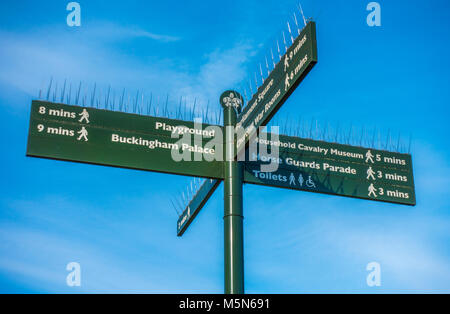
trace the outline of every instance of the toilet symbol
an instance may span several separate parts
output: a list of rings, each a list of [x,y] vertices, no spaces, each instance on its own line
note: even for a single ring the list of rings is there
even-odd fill
[[[372,163],[374,163],[373,157],[374,157],[372,153],[371,154],[371,150],[367,150],[369,151],[366,154],[366,161],[364,162],[368,163],[370,161]]]
[[[376,178],[374,176],[375,172],[373,171],[372,167],[368,167],[370,168],[367,171],[367,179],[368,181],[371,177],[373,179],[371,180],[376,180]]]
[[[89,141],[88,140],[88,132],[85,127],[81,127],[83,128],[78,132],[76,133],[80,134],[80,135],[77,140],[80,141],[83,137],[85,142]]]
[[[308,179],[306,182],[306,186],[310,188],[316,188],[316,186],[310,175]]]
[[[290,185],[294,185],[295,187],[296,183],[296,179],[293,173],[291,173],[290,178]]]
[[[368,189],[369,193],[368,196],[370,197],[371,195],[376,198],[377,198],[376,189],[373,184],[374,183],[370,184],[369,188]]]
[[[81,115],[81,119],[79,121],[80,123],[84,121],[89,124],[90,123],[89,118],[90,116],[86,109],[83,109],[82,113],[79,114],[80,117]]]
[[[299,183],[302,188],[304,182],[304,178],[303,178],[302,174],[300,174],[298,180]]]

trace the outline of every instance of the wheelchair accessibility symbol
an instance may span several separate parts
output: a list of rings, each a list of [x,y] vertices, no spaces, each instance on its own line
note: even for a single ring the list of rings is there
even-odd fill
[[[306,186],[309,188],[316,188],[316,186],[310,175],[308,179],[306,182]]]

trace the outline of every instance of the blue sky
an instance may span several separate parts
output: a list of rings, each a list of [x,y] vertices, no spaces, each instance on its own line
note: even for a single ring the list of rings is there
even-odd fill
[[[247,84],[283,30],[296,8],[296,0],[266,1],[79,1],[82,9],[82,27],[70,29],[66,24],[66,1],[17,1],[0,3],[0,107],[2,140],[0,196],[0,292],[78,293],[115,292],[178,293],[223,293],[223,188],[219,188],[183,238],[176,238],[177,215],[168,200],[183,190],[190,179],[177,176],[35,159],[25,158],[30,105],[52,77],[61,84],[65,80],[134,91],[139,90],[175,100],[184,95],[190,104],[196,98],[201,105],[217,103],[222,91]],[[411,134],[417,202],[417,207],[410,207],[248,185],[244,187],[246,289],[248,293],[359,292],[365,293],[396,292],[450,292],[450,149],[448,143],[449,126],[450,10],[448,1],[379,1],[382,10],[381,27],[368,27],[366,23],[368,0],[303,1],[304,13],[317,21],[319,62],[277,115],[282,122],[302,115],[304,122],[315,118],[319,123],[380,130],[407,139]],[[66,264],[79,262],[82,270],[82,287],[72,289],[66,285]],[[382,287],[367,287],[365,265],[375,261],[381,264]]]

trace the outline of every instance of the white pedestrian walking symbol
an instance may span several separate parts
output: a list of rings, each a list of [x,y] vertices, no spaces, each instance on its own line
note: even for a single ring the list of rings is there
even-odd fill
[[[368,150],[368,152],[366,154],[366,161],[364,162],[368,163],[370,160],[372,164],[373,163],[374,163],[373,157],[374,157],[371,151],[372,150]]]
[[[316,188],[316,186],[314,182],[315,181],[313,181],[311,176],[309,176],[308,180],[306,182],[307,187],[312,188]]]
[[[85,127],[81,127],[83,128],[78,132],[76,133],[80,134],[80,135],[77,140],[80,141],[83,137],[85,142],[89,141],[88,140],[88,132]]]
[[[371,180],[376,180],[376,178],[374,176],[375,172],[373,171],[372,167],[368,167],[370,168],[367,171],[367,179],[368,181],[371,177],[373,179]]]
[[[290,178],[290,185],[294,185],[295,187],[296,183],[296,179],[293,173],[291,173]]]
[[[290,78],[289,74],[286,75],[285,86],[285,91],[287,91],[290,87]]]
[[[289,67],[289,56],[286,56],[284,63],[284,71],[286,72]]]
[[[299,176],[298,182],[299,181],[300,186],[302,187],[304,182],[304,179],[301,173]]]
[[[369,188],[368,189],[369,193],[368,196],[372,196],[371,195],[376,198],[377,198],[376,189],[373,184],[374,183],[370,184]]]
[[[89,118],[90,115],[89,114],[87,110],[85,109],[83,109],[82,113],[79,114],[80,117],[81,115],[81,119],[79,120],[80,124],[84,119],[88,124],[90,123]]]

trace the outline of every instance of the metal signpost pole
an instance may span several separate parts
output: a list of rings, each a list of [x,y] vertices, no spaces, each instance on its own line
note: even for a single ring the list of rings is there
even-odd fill
[[[242,97],[235,92],[229,91],[223,94],[221,98],[221,103],[224,110],[224,129],[225,127],[224,151],[224,254],[225,294],[244,294],[244,267],[243,244],[243,201],[242,197],[243,181],[243,170],[242,166],[235,157],[236,145],[235,127],[238,113],[242,104]]]

